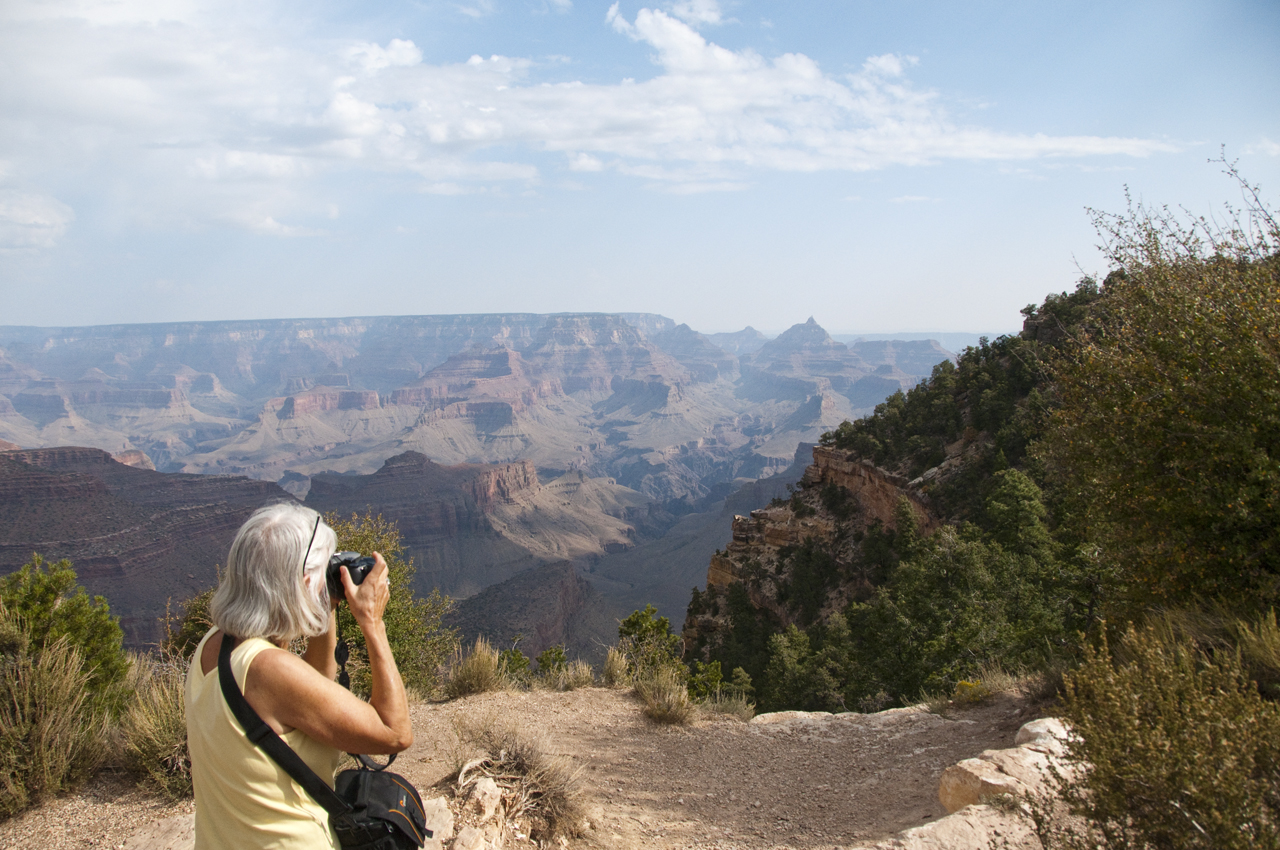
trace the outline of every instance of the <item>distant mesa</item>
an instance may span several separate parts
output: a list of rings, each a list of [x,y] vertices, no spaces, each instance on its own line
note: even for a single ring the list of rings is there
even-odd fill
[[[14,443],[3,440],[0,440],[0,452],[15,451],[21,450],[21,446]]]
[[[767,342],[769,338],[751,326],[748,326],[741,331],[729,333],[714,333],[706,336],[709,341],[727,353],[738,354],[748,354],[757,351]]]

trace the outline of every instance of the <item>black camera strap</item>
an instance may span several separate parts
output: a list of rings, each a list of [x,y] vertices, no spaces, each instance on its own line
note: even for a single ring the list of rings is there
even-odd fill
[[[233,714],[244,730],[249,741],[260,748],[334,818],[348,814],[352,808],[337,795],[257,713],[244,697],[234,678],[231,666],[231,654],[237,642],[236,638],[224,632],[218,663],[220,685],[224,698]]]

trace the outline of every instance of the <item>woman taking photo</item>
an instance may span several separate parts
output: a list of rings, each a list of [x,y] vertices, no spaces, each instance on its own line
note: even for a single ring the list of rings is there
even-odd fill
[[[353,584],[346,568],[340,569],[346,600],[365,638],[373,686],[367,704],[336,683],[337,602],[330,599],[324,574],[337,545],[335,534],[314,511],[291,502],[259,508],[241,527],[231,547],[223,576],[210,604],[211,629],[195,651],[186,680],[186,718],[196,804],[195,850],[339,848],[326,811],[259,747],[250,741],[223,698],[218,679],[218,660],[224,634],[237,639],[230,658],[234,677],[250,707],[330,786],[341,752],[393,755],[411,746],[413,738],[405,690],[388,644],[383,615],[390,593],[386,562],[375,552],[376,565],[360,585]],[[288,650],[291,640],[309,638],[301,658]]]

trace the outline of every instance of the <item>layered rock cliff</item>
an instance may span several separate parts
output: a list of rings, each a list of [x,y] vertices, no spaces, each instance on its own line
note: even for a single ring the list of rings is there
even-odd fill
[[[137,647],[158,641],[168,601],[178,602],[216,583],[216,565],[223,562],[236,530],[254,509],[273,500],[291,498],[272,483],[239,477],[166,474],[121,463],[99,449],[77,447],[0,452],[0,575],[13,571],[39,553],[49,560],[71,559],[80,581],[90,593],[105,596],[125,631],[127,645]]]

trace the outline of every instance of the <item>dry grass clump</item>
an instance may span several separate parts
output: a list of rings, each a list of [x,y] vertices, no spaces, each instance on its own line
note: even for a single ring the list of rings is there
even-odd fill
[[[644,704],[643,712],[647,717],[661,723],[684,725],[690,723],[696,714],[696,707],[689,694],[683,677],[678,669],[671,667],[661,667],[636,680],[635,689]]]
[[[80,784],[106,755],[106,714],[93,708],[86,688],[91,675],[83,670],[80,652],[63,638],[35,652],[30,651],[20,627],[6,617],[0,628],[5,653],[0,658],[0,817],[6,817]]]
[[[744,722],[749,721],[755,714],[756,705],[743,695],[719,690],[697,705],[699,710],[735,718]]]
[[[605,686],[613,688],[626,686],[630,684],[630,679],[628,672],[627,658],[624,652],[617,646],[612,646],[608,648],[602,674],[602,679]]]
[[[128,684],[136,696],[119,718],[124,764],[134,773],[142,777],[144,782],[170,799],[189,798],[193,793],[184,708],[184,688],[186,663],[179,654],[163,651],[157,656],[135,655]]]
[[[562,667],[551,669],[538,676],[536,681],[539,686],[552,690],[561,691],[570,691],[580,688],[593,686],[595,682],[594,672],[589,664],[581,659],[576,659]]]
[[[530,836],[539,841],[550,841],[559,836],[579,835],[584,814],[581,798],[580,772],[567,757],[548,754],[537,739],[523,734],[512,725],[500,722],[491,715],[463,721],[456,730],[462,754],[457,760],[457,769],[443,781],[452,784],[457,795],[462,798],[479,778],[488,777],[494,780],[502,793],[502,810],[510,824],[527,818]]]
[[[457,657],[451,666],[445,688],[448,697],[457,698],[469,695],[504,689],[507,685],[498,651],[482,636],[477,638],[471,651],[462,657]]]

